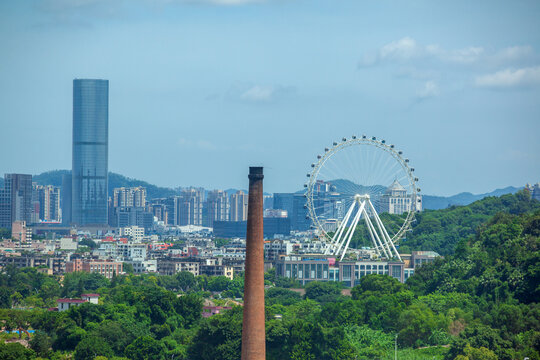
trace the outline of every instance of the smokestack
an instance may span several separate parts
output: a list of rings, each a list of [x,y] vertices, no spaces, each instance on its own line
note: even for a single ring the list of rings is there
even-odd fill
[[[249,180],[248,217],[247,223],[246,248],[244,298],[242,343],[242,347],[241,360],[265,360],[265,319],[264,296],[264,261],[263,256],[264,252],[263,241],[263,167],[250,167]]]

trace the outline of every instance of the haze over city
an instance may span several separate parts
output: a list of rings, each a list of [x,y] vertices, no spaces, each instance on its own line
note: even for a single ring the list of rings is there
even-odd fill
[[[265,165],[265,192],[299,191],[315,157],[334,141],[354,134],[376,136],[397,145],[414,164],[424,194],[449,195],[464,191],[479,193],[511,185],[520,186],[540,179],[540,102],[540,58],[539,3],[532,1],[508,2],[438,3],[419,1],[411,3],[368,2],[280,1],[219,0],[197,1],[7,1],[0,3],[0,39],[4,48],[0,60],[0,117],[2,122],[1,163],[0,172],[37,174],[52,169],[71,169],[72,145],[72,79],[77,78],[100,78],[110,80],[109,141],[109,170],[162,186],[203,186],[207,188],[246,188],[246,170],[249,165]]]

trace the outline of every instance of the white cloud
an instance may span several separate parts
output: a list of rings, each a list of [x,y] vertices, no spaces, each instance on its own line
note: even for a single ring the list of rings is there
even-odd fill
[[[380,50],[380,58],[384,59],[389,58],[409,59],[413,57],[418,56],[421,51],[414,39],[406,37],[396,41],[392,42],[384,46]]]
[[[520,61],[535,55],[531,46],[513,46],[497,51],[489,51],[480,46],[471,46],[455,49],[446,49],[437,44],[432,44],[424,45],[419,43],[414,39],[410,37],[405,37],[389,43],[374,52],[364,54],[359,64],[360,67],[365,66],[370,66],[386,62],[397,62],[402,63],[413,62],[419,60],[429,60],[433,62],[450,63],[465,65],[479,63],[506,63]]]
[[[290,86],[274,85],[264,85],[259,84],[239,89],[233,89],[232,91],[233,95],[237,91],[237,97],[244,101],[255,102],[270,102],[282,97],[290,94],[294,92],[295,88]]]
[[[440,93],[438,85],[433,81],[427,81],[426,83],[425,81],[423,88],[419,91],[417,93],[417,98],[422,99],[424,99],[436,96]]]
[[[507,69],[490,74],[476,77],[475,82],[476,85],[481,87],[504,88],[518,87],[523,86],[540,85],[540,65],[535,67],[532,67],[516,69]]]
[[[271,100],[276,90],[276,88],[272,86],[264,85],[255,85],[241,94],[240,97],[241,99],[255,101],[267,101]]]
[[[514,61],[518,60],[518,61],[531,56],[534,52],[532,46],[513,46],[500,50],[495,56],[502,61]]]

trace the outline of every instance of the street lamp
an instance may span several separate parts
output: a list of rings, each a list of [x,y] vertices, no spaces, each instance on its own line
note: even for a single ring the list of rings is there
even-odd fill
[[[398,333],[396,333],[395,340],[395,360],[397,360],[397,343]]]

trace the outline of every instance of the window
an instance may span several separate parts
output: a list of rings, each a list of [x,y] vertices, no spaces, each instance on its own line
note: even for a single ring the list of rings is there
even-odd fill
[[[343,281],[350,280],[351,278],[351,265],[344,265],[343,268],[343,274],[342,279]]]
[[[401,278],[401,270],[400,266],[392,266],[391,270],[392,272],[392,277],[393,277],[400,280]]]

